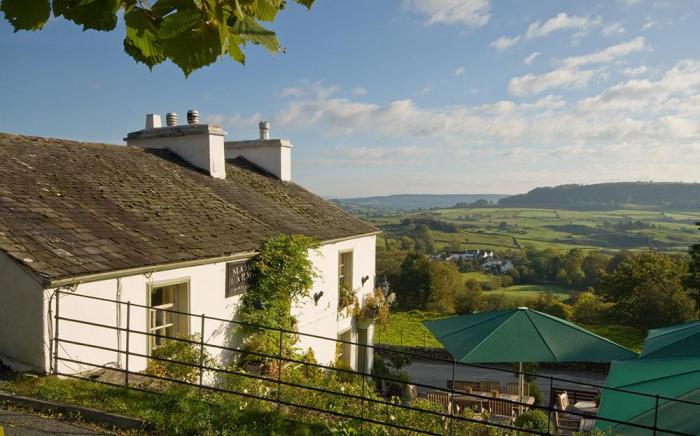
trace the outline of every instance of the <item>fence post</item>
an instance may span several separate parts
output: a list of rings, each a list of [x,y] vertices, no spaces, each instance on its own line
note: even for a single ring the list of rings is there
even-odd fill
[[[200,348],[199,371],[199,393],[201,397],[203,385],[204,367],[204,334],[205,320],[205,316],[202,312],[201,317],[200,344]]]
[[[654,421],[653,431],[653,435],[656,436],[657,432],[658,413],[659,399],[659,394],[656,394],[655,399]]]
[[[553,376],[550,376],[549,378],[550,384],[549,382],[550,391],[549,402],[548,406],[549,406],[548,414],[548,419],[547,434],[550,434],[551,422],[552,413],[554,413],[552,409],[553,409],[552,401],[553,399]]]
[[[55,294],[56,299],[55,308],[55,316],[54,341],[54,374],[57,375],[58,373],[58,362],[59,330],[59,309],[60,291],[58,288]]]
[[[362,380],[361,401],[361,405],[360,430],[361,432],[363,428],[364,418],[364,409],[365,403],[364,399],[365,393],[365,377],[366,369],[363,365],[362,372]],[[366,357],[367,350],[365,346],[365,355]],[[365,366],[366,364],[366,359],[365,361]]]
[[[125,387],[129,386],[129,357],[130,350],[129,352],[130,324],[130,310],[131,304],[129,300],[127,303],[126,326],[125,352],[126,357],[125,366]]]
[[[283,332],[280,328],[279,343],[278,365],[277,392],[277,413],[280,409],[281,393],[281,381],[282,359],[283,337]]]
[[[453,421],[452,415],[454,414],[454,408],[456,404],[454,400],[455,400],[455,377],[456,361],[453,357],[452,364],[452,376],[451,391],[451,395],[449,405],[450,405],[449,410],[450,415],[449,422],[449,434],[452,435]]]

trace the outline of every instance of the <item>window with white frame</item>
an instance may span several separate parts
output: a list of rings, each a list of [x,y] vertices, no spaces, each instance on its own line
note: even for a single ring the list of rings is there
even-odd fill
[[[184,314],[189,311],[189,282],[156,284],[150,288],[149,299],[148,324],[150,336],[149,337],[149,348],[151,351],[163,345],[167,339],[179,335],[185,335],[189,334],[189,316]]]

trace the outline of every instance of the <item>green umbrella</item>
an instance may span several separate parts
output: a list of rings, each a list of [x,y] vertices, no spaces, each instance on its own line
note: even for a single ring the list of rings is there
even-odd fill
[[[611,429],[613,434],[631,435],[636,434],[650,434],[650,430],[645,430],[627,425],[608,422],[602,418],[608,418],[635,424],[652,427],[656,419],[658,428],[692,434],[700,434],[700,405],[681,403],[668,400],[659,400],[659,409],[655,412],[656,398],[605,389],[602,394],[599,413],[596,425],[599,429]],[[700,357],[687,358],[637,359],[612,363],[605,387],[616,388],[653,395],[695,402],[700,402]],[[656,434],[665,434],[662,430]]]
[[[522,362],[604,362],[627,359],[636,357],[636,353],[611,341],[564,320],[547,314],[521,307],[516,309],[479,313],[429,321],[423,321],[425,325],[457,361],[467,363],[519,362],[522,374]],[[519,386],[521,401],[524,381],[521,373]]]
[[[640,358],[686,357],[700,357],[700,321],[696,321],[655,329],[649,330],[647,337],[644,342],[643,348]]]
[[[626,348],[567,321],[541,312],[524,308],[518,308],[491,312],[486,312],[428,321],[424,321],[425,325],[458,362],[468,363],[511,362],[608,362],[614,360],[622,360],[636,357],[636,353]]]

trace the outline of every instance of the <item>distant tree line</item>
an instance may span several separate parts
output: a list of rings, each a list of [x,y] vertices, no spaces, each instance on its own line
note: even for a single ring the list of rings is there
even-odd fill
[[[502,309],[519,305],[525,305],[567,319],[571,319],[584,323],[610,323],[627,325],[643,329],[654,328],[697,318],[700,299],[700,243],[692,247],[690,256],[664,254],[652,251],[636,252],[622,251],[614,255],[576,249],[565,251],[527,249],[506,253],[516,266],[503,275],[489,277],[488,281],[464,280],[459,272],[461,268],[472,269],[474,265],[433,260],[411,247],[406,247],[395,241],[390,241],[377,249],[377,273],[379,277],[386,277],[397,296],[397,306],[401,309],[421,309],[449,314]],[[548,293],[538,298],[519,301],[504,298],[503,294],[487,292],[513,284],[557,284],[581,291],[578,297],[564,303]]]
[[[682,183],[665,183],[637,182],[635,183],[607,183],[587,185],[570,184],[553,187],[542,187],[536,188],[526,193],[503,198],[498,201],[498,206],[513,207],[535,207],[588,210],[601,210],[621,208],[626,205],[640,205],[656,207],[668,210],[696,210],[700,205],[700,184]]]

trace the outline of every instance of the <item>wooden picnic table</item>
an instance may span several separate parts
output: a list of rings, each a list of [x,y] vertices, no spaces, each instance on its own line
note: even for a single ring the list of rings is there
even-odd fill
[[[516,394],[499,393],[498,397],[494,397],[491,392],[472,391],[471,393],[455,393],[454,398],[454,402],[462,406],[469,406],[475,404],[484,404],[493,399],[497,399],[506,400],[514,402],[520,402],[520,396]],[[526,395],[522,395],[522,403],[526,405],[534,405],[535,397]]]

